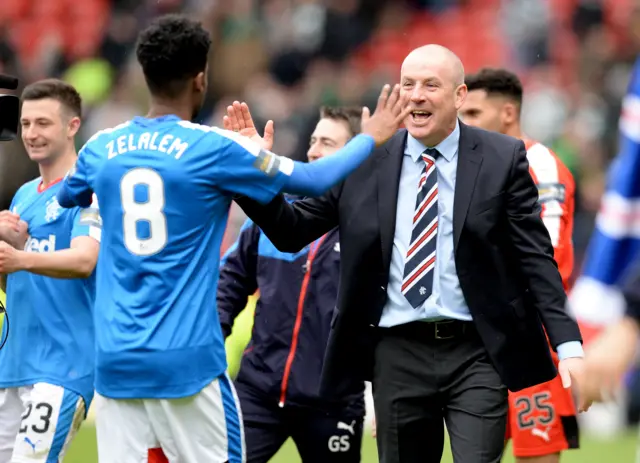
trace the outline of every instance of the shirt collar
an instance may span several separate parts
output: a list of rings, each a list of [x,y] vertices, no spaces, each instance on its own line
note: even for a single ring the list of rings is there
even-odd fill
[[[459,121],[456,118],[456,124],[454,129],[450,135],[437,145],[434,147],[449,163],[453,158],[458,150],[460,135]],[[427,147],[408,133],[406,145],[406,154],[409,154],[414,162],[417,162]]]

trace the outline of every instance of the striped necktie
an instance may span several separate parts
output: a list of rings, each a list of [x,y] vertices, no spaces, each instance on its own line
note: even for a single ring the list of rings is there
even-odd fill
[[[419,308],[422,304],[432,293],[433,279],[436,256],[436,241],[438,218],[438,190],[435,160],[439,153],[436,149],[428,148],[421,155],[425,165],[420,176],[410,244],[405,258],[403,279],[401,291],[413,308]]]

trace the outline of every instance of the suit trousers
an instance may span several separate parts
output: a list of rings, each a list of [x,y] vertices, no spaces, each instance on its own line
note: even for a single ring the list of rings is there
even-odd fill
[[[435,323],[415,322],[390,328],[379,328],[379,338],[375,353],[374,375],[372,384],[377,426],[377,441],[380,463],[437,463],[441,461],[444,443],[444,425],[446,424],[455,463],[499,463],[503,452],[508,408],[508,392],[490,361],[473,323],[455,321],[444,325],[448,335],[435,334],[440,331]]]

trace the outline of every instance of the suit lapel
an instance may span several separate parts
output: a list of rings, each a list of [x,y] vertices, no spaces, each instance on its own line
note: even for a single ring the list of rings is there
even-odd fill
[[[377,175],[378,212],[382,250],[383,268],[386,272],[390,265],[391,256],[395,226],[400,175],[407,134],[406,130],[402,130],[395,134],[391,139],[384,147],[381,154],[377,159]]]
[[[454,200],[453,220],[454,240],[454,251],[457,250],[459,240],[473,194],[478,173],[483,160],[482,153],[476,149],[477,145],[474,134],[469,128],[460,122],[460,137],[458,153],[458,163],[456,173],[456,178]]]

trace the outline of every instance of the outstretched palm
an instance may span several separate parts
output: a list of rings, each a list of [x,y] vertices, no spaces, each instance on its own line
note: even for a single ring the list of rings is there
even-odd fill
[[[264,149],[269,150],[273,147],[274,129],[274,124],[272,120],[268,121],[265,127],[264,136],[260,136],[256,128],[247,104],[236,101],[227,107],[227,114],[223,119],[223,124],[224,128],[238,133],[243,136],[248,138],[259,144]]]

